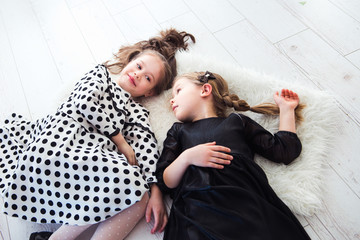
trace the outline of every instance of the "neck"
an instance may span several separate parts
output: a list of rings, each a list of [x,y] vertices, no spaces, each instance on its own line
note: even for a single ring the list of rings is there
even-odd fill
[[[197,115],[193,120],[194,121],[195,121],[208,118],[214,117],[218,117],[216,113],[211,109],[212,110],[204,109],[204,111],[200,111]]]

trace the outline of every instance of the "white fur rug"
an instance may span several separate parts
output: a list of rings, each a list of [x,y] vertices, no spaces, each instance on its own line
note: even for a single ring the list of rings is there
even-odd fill
[[[221,75],[227,80],[230,90],[246,101],[252,106],[264,102],[273,102],[273,93],[283,88],[293,89],[299,94],[301,103],[307,104],[303,111],[304,121],[297,129],[297,133],[303,144],[302,154],[291,165],[276,164],[257,156],[255,160],[265,171],[271,185],[280,198],[287,204],[294,213],[306,216],[310,216],[322,207],[322,200],[321,202],[323,179],[322,166],[326,159],[328,150],[331,146],[334,139],[333,130],[338,117],[334,100],[328,94],[312,89],[306,89],[301,86],[287,83],[279,79],[239,67],[233,64],[226,64],[218,60],[211,59],[189,53],[181,53],[177,54],[178,68],[179,74],[194,71],[207,71],[215,72]],[[142,102],[150,111],[150,120],[161,149],[168,130],[176,120],[171,111],[169,101],[171,97],[171,89],[158,96],[146,99]],[[265,117],[259,114],[245,113],[261,124],[265,128],[274,133],[278,128],[278,117]]]

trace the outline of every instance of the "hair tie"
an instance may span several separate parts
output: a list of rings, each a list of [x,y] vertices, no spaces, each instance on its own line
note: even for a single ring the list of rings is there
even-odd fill
[[[211,72],[207,71],[206,70],[205,74],[199,76],[198,79],[200,82],[206,84],[204,83],[208,83],[209,79],[216,79],[216,78]]]

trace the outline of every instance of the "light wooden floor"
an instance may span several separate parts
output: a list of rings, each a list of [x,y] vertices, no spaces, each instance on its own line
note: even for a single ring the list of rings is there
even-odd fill
[[[323,90],[332,94],[336,100],[339,111],[343,113],[343,121],[338,123],[336,148],[329,150],[329,157],[324,168],[325,180],[323,197],[324,201],[324,210],[311,217],[299,217],[306,230],[313,239],[360,239],[360,31],[360,0],[312,0],[308,1],[288,0],[96,0],[0,0],[0,121],[12,111],[20,113],[31,119],[36,119],[52,111],[64,86],[69,82],[82,76],[90,67],[107,59],[123,44],[145,39],[170,26],[193,33],[198,41],[190,51],[212,56],[288,80],[311,88]],[[57,226],[29,224],[0,215],[0,240],[22,240],[28,239],[30,232],[42,230],[54,230]],[[143,231],[151,228],[142,222],[128,239],[161,239],[161,234],[154,235],[148,234],[144,235]]]

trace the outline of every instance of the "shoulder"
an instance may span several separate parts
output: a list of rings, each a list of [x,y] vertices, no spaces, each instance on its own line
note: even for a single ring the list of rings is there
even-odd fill
[[[231,113],[228,117],[228,118],[237,120],[241,122],[242,122],[243,126],[246,126],[248,124],[253,124],[257,125],[258,123],[254,120],[248,116],[240,113]]]
[[[180,122],[177,122],[173,123],[173,124],[170,130],[174,130],[178,131],[179,130],[183,127],[184,123]]]
[[[246,125],[246,123],[250,118],[245,115],[238,113],[231,113],[226,119],[226,121],[228,121],[240,123],[243,125]]]
[[[170,136],[170,135],[172,136],[176,136],[180,133],[182,128],[184,124],[185,123],[178,122],[174,122],[176,123],[173,123],[172,127],[168,130],[167,135]]]
[[[83,78],[76,84],[79,85],[87,85],[91,86],[98,85],[103,85],[107,83],[109,83],[109,76],[106,67],[102,65],[96,65],[96,66],[86,73],[85,74]]]
[[[132,113],[134,113],[140,115],[144,115],[148,118],[150,113],[149,110],[140,103],[131,98],[131,97],[127,92],[123,90],[123,96],[126,98]]]

